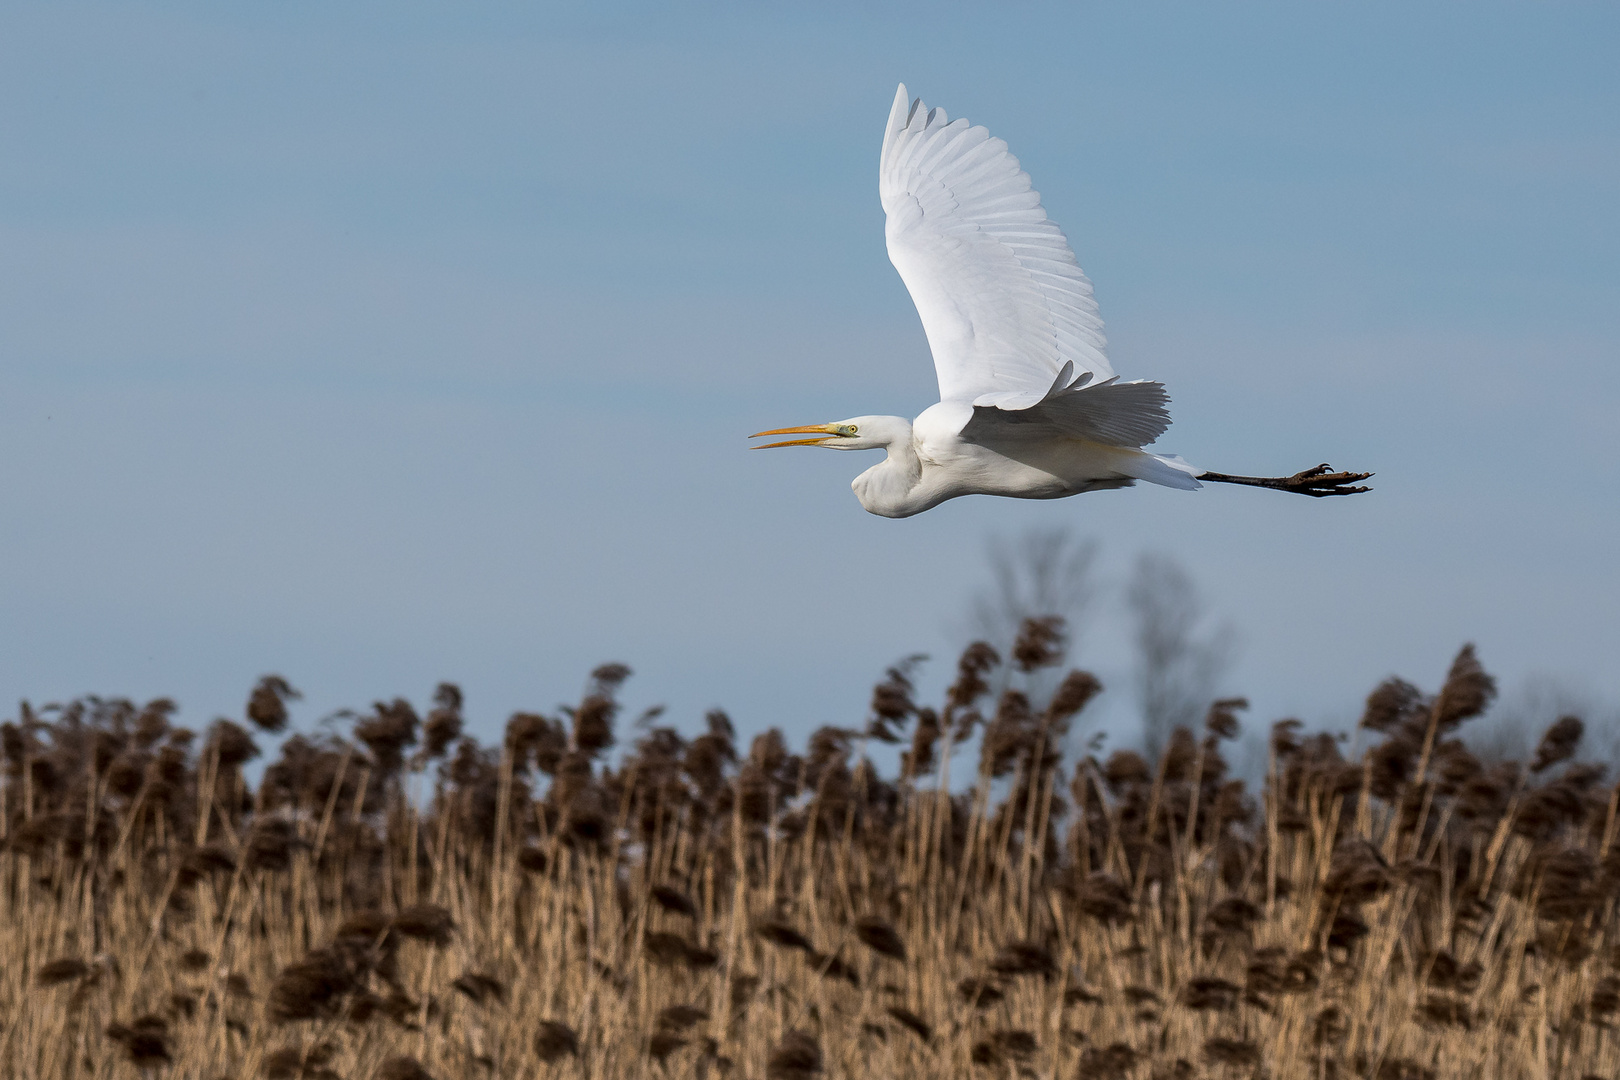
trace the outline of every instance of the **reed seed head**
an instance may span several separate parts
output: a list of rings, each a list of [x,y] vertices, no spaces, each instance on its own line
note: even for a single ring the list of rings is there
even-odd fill
[[[286,702],[300,699],[301,695],[280,675],[266,675],[260,679],[252,691],[246,706],[247,719],[262,730],[271,734],[280,734],[286,727],[290,718]]]
[[[1539,773],[1574,756],[1584,734],[1584,724],[1579,718],[1572,716],[1563,716],[1546,731],[1537,747],[1531,769],[1532,773]]]
[[[887,1014],[904,1027],[912,1032],[926,1044],[933,1042],[934,1031],[932,1026],[918,1014],[900,1006],[889,1006],[886,1010]]]
[[[452,988],[465,996],[474,1003],[481,1005],[487,1001],[499,1004],[505,1002],[507,994],[507,987],[505,983],[491,975],[481,972],[466,972],[453,981]]]
[[[404,936],[436,946],[445,946],[451,942],[456,926],[448,910],[442,906],[431,904],[417,904],[402,909],[390,920],[390,927]]]
[[[767,1060],[766,1073],[768,1080],[811,1080],[823,1071],[823,1058],[819,1040],[807,1031],[795,1030],[785,1034],[772,1050]]]
[[[754,932],[764,940],[778,947],[808,952],[813,951],[813,945],[809,939],[789,923],[776,919],[767,918],[755,922]]]
[[[855,926],[857,938],[870,949],[879,954],[904,963],[908,959],[905,943],[893,926],[883,919],[873,916],[868,916],[857,920]]]
[[[578,1057],[580,1049],[578,1035],[572,1027],[559,1021],[548,1020],[540,1022],[534,1041],[535,1052],[542,1062],[549,1064],[557,1062],[566,1056]]]
[[[696,917],[698,908],[689,896],[676,887],[664,883],[651,887],[650,895],[657,904],[666,911],[689,917]]]
[[[432,1074],[427,1071],[416,1058],[404,1055],[390,1057],[384,1061],[376,1073],[376,1080],[434,1080]]]
[[[64,957],[48,962],[36,972],[35,981],[40,987],[51,987],[80,980],[90,973],[90,966],[80,959]]]

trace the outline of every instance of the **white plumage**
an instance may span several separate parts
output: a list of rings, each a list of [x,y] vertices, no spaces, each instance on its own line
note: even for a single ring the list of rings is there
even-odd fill
[[[909,97],[901,84],[881,142],[879,181],[888,253],[916,305],[935,363],[940,400],[910,423],[899,417],[857,417],[837,423],[775,429],[758,435],[816,433],[819,437],[766,444],[888,450],[888,457],[852,484],[865,509],[884,516],[907,517],[959,495],[976,493],[1051,499],[1145,480],[1174,488],[1198,488],[1200,479],[1239,483],[1324,495],[1367,490],[1346,486],[1370,474],[1331,473],[1326,465],[1286,478],[1237,477],[1200,471],[1180,459],[1144,451],[1170,426],[1165,387],[1155,381],[1119,381],[1105,355],[1106,341],[1093,291],[1061,229],[1048,218],[1032,183],[1002,139]]]

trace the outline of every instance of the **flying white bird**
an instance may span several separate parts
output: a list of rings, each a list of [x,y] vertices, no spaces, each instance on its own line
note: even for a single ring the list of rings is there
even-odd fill
[[[1205,481],[1259,486],[1317,496],[1349,494],[1369,490],[1356,484],[1372,474],[1335,472],[1326,464],[1286,477],[1246,477],[1203,471],[1178,458],[1144,451],[1170,426],[1165,388],[1158,381],[1119,381],[1104,353],[1105,340],[1092,289],[1059,227],[1048,218],[1029,178],[1002,139],[913,99],[901,84],[883,137],[879,175],[888,253],[917,307],[935,364],[941,400],[910,422],[894,416],[860,416],[833,423],[775,429],[749,437],[801,434],[817,436],[764,444],[755,448],[807,445],[845,450],[884,449],[887,459],[858,476],[851,485],[865,510],[887,517],[908,517],[970,493],[1046,499],[1146,482],[1195,490]]]

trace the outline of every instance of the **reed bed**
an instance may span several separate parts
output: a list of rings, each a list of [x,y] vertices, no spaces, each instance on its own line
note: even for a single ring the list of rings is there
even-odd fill
[[[1581,721],[1559,720],[1529,763],[1482,764],[1459,736],[1494,696],[1493,681],[1466,647],[1434,694],[1394,678],[1375,688],[1353,736],[1305,735],[1296,720],[1273,724],[1261,791],[1230,777],[1221,747],[1238,735],[1243,701],[1215,701],[1201,731],[1178,729],[1156,763],[1129,751],[1067,759],[1071,725],[1102,687],[1084,671],[1061,672],[1062,624],[1031,620],[1006,661],[982,643],[968,648],[939,707],[918,704],[906,665],[887,672],[860,727],[819,729],[799,753],[774,729],[741,746],[721,712],[692,737],[647,716],[621,724],[617,696],[628,669],[604,665],[573,709],[512,716],[498,747],[464,736],[460,691],[443,684],[425,715],[398,699],[331,729],[287,735],[292,687],[272,676],[253,689],[241,723],[220,719],[200,734],[176,726],[173,703],[88,699],[21,714],[5,726],[0,888],[0,1072],[9,1077],[381,1078],[548,1077],[1074,1077],[1110,1080],[1276,1077],[1417,1080],[1619,1076],[1616,797],[1600,766],[1576,761]],[[265,735],[286,736],[255,787],[243,775]],[[950,758],[977,753],[977,783],[951,791]],[[899,744],[898,775],[882,777],[868,756],[877,742]],[[1021,687],[1057,684],[1039,704]]]

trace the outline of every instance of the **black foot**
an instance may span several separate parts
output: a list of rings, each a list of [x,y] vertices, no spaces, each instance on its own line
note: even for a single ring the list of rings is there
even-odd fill
[[[1293,492],[1314,497],[1355,494],[1372,490],[1366,486],[1350,486],[1372,477],[1372,473],[1333,471],[1331,465],[1323,464],[1287,477],[1247,477],[1208,472],[1200,474],[1198,480],[1262,487]]]

